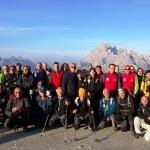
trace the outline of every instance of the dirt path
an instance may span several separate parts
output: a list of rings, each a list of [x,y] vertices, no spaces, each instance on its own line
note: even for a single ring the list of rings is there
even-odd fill
[[[145,142],[143,138],[137,139],[136,139],[132,136],[130,132],[123,133],[119,131],[118,132],[114,132],[112,128],[103,129],[103,130],[96,132],[96,135],[87,129],[83,127],[77,132],[77,136],[78,140],[74,142],[74,129],[70,127],[67,131],[67,137],[68,141],[65,145],[64,138],[64,130],[63,128],[59,128],[51,130],[45,132],[45,136],[40,136],[40,130],[32,130],[28,132],[24,133],[20,129],[18,133],[15,133],[13,130],[2,133],[0,133],[0,150],[53,150],[121,150],[146,150],[150,149],[150,143]]]

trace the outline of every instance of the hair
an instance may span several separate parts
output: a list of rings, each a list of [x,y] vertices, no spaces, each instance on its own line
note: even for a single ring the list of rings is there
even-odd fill
[[[99,65],[98,65],[94,68],[98,68],[102,69],[103,68]]]
[[[55,64],[59,65],[59,62],[54,62],[53,65]]]
[[[113,64],[109,64],[109,69],[110,67],[110,66],[114,66],[115,67],[117,65]]]

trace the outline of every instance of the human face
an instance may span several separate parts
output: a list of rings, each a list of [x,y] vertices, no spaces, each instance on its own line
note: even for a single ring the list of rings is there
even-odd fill
[[[41,64],[39,63],[36,64],[36,69],[39,70],[41,69]]]
[[[42,98],[46,96],[46,92],[39,92],[39,94]]]
[[[115,66],[114,65],[110,65],[109,70],[109,71],[112,75],[115,71]]]
[[[146,76],[147,79],[150,80],[150,73],[147,73]]]
[[[26,67],[23,68],[23,73],[26,74],[30,73],[29,72],[29,69]]]
[[[22,92],[23,91],[19,88],[15,88],[14,92],[15,96],[17,99],[21,98]]]
[[[93,69],[90,71],[90,74],[93,78],[95,75],[95,71]]]
[[[76,65],[75,64],[71,64],[70,66],[70,70],[71,72],[75,72],[76,68]]]
[[[83,102],[86,96],[86,94],[87,93],[83,92],[81,94],[80,92],[79,98],[80,96],[80,101]]]
[[[125,73],[128,74],[129,74],[131,70],[130,71],[130,67],[126,67],[125,69]]]
[[[123,91],[121,91],[117,94],[119,94],[119,98],[124,99],[125,97],[125,92]]]
[[[3,66],[3,68],[2,69],[4,74],[6,74],[8,71],[8,67],[7,66]]]
[[[143,70],[141,69],[139,69],[137,73],[140,77],[141,76],[143,75]]]
[[[115,66],[115,72],[118,73],[119,73],[119,67],[117,66]]]
[[[42,66],[45,71],[47,68],[47,64],[45,63],[43,63]]]
[[[145,96],[144,95],[141,99],[141,103],[145,106],[147,106],[148,102],[148,98]]]
[[[135,68],[133,67],[131,67],[131,72],[134,73],[135,72]]]
[[[110,92],[106,89],[104,89],[103,92],[103,94],[105,98],[109,98],[110,94]]]
[[[15,70],[15,68],[14,67],[10,67],[9,71],[10,69],[10,74],[14,74]]]
[[[56,73],[59,69],[59,65],[58,64],[54,64],[53,67],[55,72],[56,70]]]
[[[101,73],[101,68],[100,67],[96,67],[96,73],[99,74]]]
[[[62,88],[57,88],[56,92],[58,96],[58,97],[62,97],[63,95],[63,93]]]

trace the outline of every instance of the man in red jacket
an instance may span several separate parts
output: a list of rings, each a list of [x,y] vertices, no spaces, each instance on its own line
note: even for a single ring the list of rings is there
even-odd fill
[[[109,70],[107,74],[105,74],[105,88],[109,90],[111,95],[111,96],[116,97],[118,89],[118,81],[117,74],[115,72],[115,64],[110,64],[109,66]]]
[[[59,70],[59,63],[58,62],[54,62],[53,67],[54,71],[53,71],[49,74],[51,74],[51,80],[49,80],[49,82],[52,86],[53,90],[56,90],[58,87],[62,87],[62,84],[63,72]]]
[[[125,71],[125,72],[126,73],[122,74],[122,88],[127,90],[128,91],[130,95],[134,95],[134,91],[135,79],[135,74],[131,72],[131,70],[130,65],[125,65],[125,69],[124,67]]]

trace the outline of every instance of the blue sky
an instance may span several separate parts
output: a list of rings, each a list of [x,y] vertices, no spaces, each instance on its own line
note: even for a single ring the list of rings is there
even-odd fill
[[[41,56],[54,54],[65,55],[72,55],[82,57],[87,53],[94,48],[98,46],[102,43],[109,43],[117,45],[127,48],[140,51],[138,52],[148,53],[150,49],[150,1],[148,0],[79,0],[0,0],[0,49],[1,55],[5,57],[13,55],[29,57],[33,56]]]

